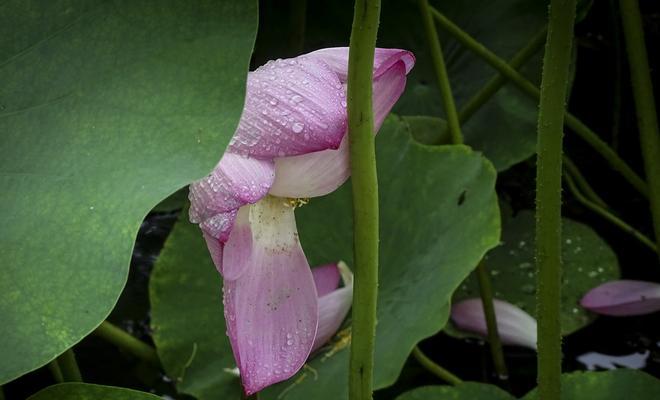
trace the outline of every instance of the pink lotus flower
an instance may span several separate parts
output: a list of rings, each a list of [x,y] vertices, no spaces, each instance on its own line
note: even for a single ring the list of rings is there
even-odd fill
[[[535,319],[523,310],[516,306],[502,300],[493,299],[498,330],[502,344],[521,346],[536,350],[537,346],[537,323]],[[481,298],[472,298],[460,302],[452,306],[451,315],[452,320],[458,328],[464,331],[475,333],[483,337],[487,337],[488,331]]]
[[[614,316],[626,316],[643,315],[660,311],[660,284],[652,282],[633,280],[617,280],[610,281],[590,290],[581,300],[582,307],[599,314]]]
[[[350,308],[352,284],[337,290],[339,275],[337,266],[325,266],[311,270],[299,241],[294,214],[299,199],[324,195],[337,189],[349,176],[346,99],[348,48],[328,48],[287,60],[271,61],[248,75],[245,107],[237,129],[223,157],[210,175],[190,185],[190,221],[199,224],[216,267],[224,279],[224,299],[227,330],[245,391],[248,395],[292,376],[301,368],[312,350],[318,348],[335,333]],[[373,109],[377,130],[404,90],[407,74],[414,65],[413,53],[395,49],[376,49],[373,74]]]

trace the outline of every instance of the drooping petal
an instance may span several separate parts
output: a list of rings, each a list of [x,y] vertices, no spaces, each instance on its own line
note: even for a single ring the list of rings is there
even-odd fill
[[[201,223],[219,214],[236,210],[245,204],[254,203],[266,195],[274,180],[274,165],[272,161],[255,159],[229,153],[225,153],[215,169],[206,177],[190,185],[189,197],[191,204],[189,215],[192,223]],[[216,238],[218,231],[214,230],[212,234]]]
[[[222,274],[222,270],[223,266],[222,264],[223,258],[223,248],[224,244],[221,240],[214,237],[203,231],[203,236],[206,242],[208,248],[213,262],[217,270]]]
[[[502,343],[510,345],[516,345],[526,347],[533,349],[537,349],[537,324],[535,319],[517,306],[501,300],[494,299],[494,305],[498,329]],[[488,333],[482,302],[480,298],[473,298],[462,301],[452,306],[451,316],[452,320],[459,329],[486,337]]]
[[[585,308],[593,312],[600,314],[614,316],[630,316],[647,314],[660,311],[660,284],[652,282],[633,280],[618,280],[607,282],[590,290],[581,300],[581,305]]]
[[[313,276],[298,240],[293,210],[280,199],[268,196],[254,205],[245,207],[249,209],[248,218],[252,240],[236,244],[247,248],[239,251],[242,256],[231,258],[232,263],[241,262],[241,266],[231,267],[242,271],[236,280],[224,280],[225,317],[227,324],[227,330],[245,391],[249,395],[258,391],[269,385],[289,378],[302,367],[311,350],[318,323],[318,300]],[[231,233],[225,249],[224,266],[228,268],[228,247],[233,246],[236,230]]]
[[[313,351],[317,350],[330,340],[338,330],[351,307],[353,296],[353,274],[345,263],[341,262],[333,266],[337,272],[341,273],[344,286],[320,297],[318,302],[319,310],[319,318],[317,334],[314,340]]]
[[[277,158],[275,161],[276,177],[270,192],[277,196],[298,198],[303,197],[315,197],[325,195],[335,190],[347,180],[350,174],[348,136],[344,136],[338,150],[328,150],[291,157]],[[406,84],[406,66],[400,61],[395,63],[373,82],[373,105],[376,133],[389,112],[403,92]]]
[[[393,65],[400,61],[404,63],[406,75],[412,69],[415,63],[415,58],[413,53],[409,51],[398,49],[376,48],[374,56],[374,79],[380,76]],[[347,82],[349,47],[336,47],[334,48],[327,48],[318,50],[308,54],[309,57],[318,58],[328,64],[339,77],[342,83]]]
[[[312,269],[313,276],[319,298],[337,289],[339,285],[341,277],[337,264],[327,264],[325,265],[319,266]]]
[[[248,77],[245,107],[237,129],[229,145],[229,151],[240,154],[266,159],[303,154],[333,148],[337,148],[346,130],[347,120],[345,91],[336,74],[323,62],[314,58],[301,56],[293,59],[272,61],[250,73]]]

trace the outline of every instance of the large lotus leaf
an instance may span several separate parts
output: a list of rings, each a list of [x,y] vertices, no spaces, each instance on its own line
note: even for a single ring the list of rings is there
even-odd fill
[[[617,279],[619,275],[618,261],[616,255],[603,239],[598,236],[591,228],[583,224],[564,218],[562,225],[562,250],[563,268],[561,322],[563,335],[569,334],[590,323],[594,316],[579,306],[579,300],[589,290],[607,281]],[[502,244],[488,253],[484,260],[490,273],[495,297],[505,300],[520,307],[532,315],[536,315],[536,272],[534,260],[534,214],[530,211],[521,211],[515,217],[504,219],[502,229]],[[468,297],[479,297],[479,288],[476,276],[469,276],[454,296],[455,302]]]
[[[508,393],[496,386],[488,384],[472,382],[466,382],[456,386],[423,386],[406,392],[398,396],[395,400],[513,400],[514,398]]]
[[[660,398],[660,380],[642,371],[625,369],[619,369],[603,372],[576,372],[562,375],[561,400],[583,400],[587,399],[608,400],[633,399],[638,400],[655,400]],[[538,398],[536,388],[522,399],[527,400],[533,400]]]
[[[621,369],[603,372],[578,372],[563,374],[561,378],[561,400],[582,400],[587,399],[610,400],[619,400],[628,398],[638,400],[654,400],[660,398],[660,380],[659,380],[641,371],[634,370]],[[430,386],[417,388],[400,395],[396,400],[514,400],[515,398],[493,385],[469,382],[456,386]],[[533,400],[538,398],[536,388],[522,399],[527,400]]]
[[[131,250],[140,222],[151,207],[180,187],[205,175],[216,163],[233,132],[242,111],[246,74],[256,30],[257,9],[255,1],[204,0],[195,2],[130,0],[64,0],[42,1],[11,0],[3,3],[0,15],[0,133],[4,141],[0,149],[0,252],[3,267],[0,279],[0,355],[0,384],[45,364],[89,333],[110,313],[126,281]]]
[[[162,398],[153,394],[124,388],[80,383],[64,383],[48,387],[29,397],[29,400],[103,400],[107,399],[118,400],[159,400]]]
[[[452,293],[485,253],[499,242],[499,214],[494,190],[495,172],[491,164],[481,156],[464,146],[428,147],[413,141],[405,123],[395,116],[386,121],[377,140],[381,221],[381,260],[375,385],[382,388],[394,382],[414,344],[442,329],[448,317],[448,302]],[[155,337],[163,363],[175,379],[181,378],[179,389],[207,400],[227,390],[224,386],[234,378],[225,368],[233,365],[222,319],[219,282],[199,233],[181,233],[181,221],[166,246],[151,284]],[[352,227],[350,185],[345,186],[327,197],[312,199],[310,204],[296,211],[302,244],[312,266],[339,260],[352,264]],[[262,398],[275,398],[286,390],[286,398],[347,398],[346,385],[348,365],[347,330],[324,348],[299,375],[262,393]]]

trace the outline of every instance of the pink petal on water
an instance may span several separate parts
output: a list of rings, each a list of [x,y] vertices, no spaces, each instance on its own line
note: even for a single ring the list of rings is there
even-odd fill
[[[501,300],[494,299],[494,305],[498,329],[502,343],[509,345],[516,345],[536,349],[537,335],[537,324],[535,319],[517,306]],[[451,316],[452,320],[459,329],[486,337],[488,333],[481,298],[474,298],[462,301],[452,306]]]
[[[248,76],[246,103],[237,129],[229,145],[229,150],[235,153],[267,159],[296,155],[333,148],[337,148],[346,130],[347,120],[345,90],[337,76],[324,62],[311,57],[301,56],[293,59],[272,61],[252,72]]]
[[[311,351],[318,324],[318,300],[313,276],[298,240],[293,209],[285,205],[283,200],[268,196],[254,205],[249,206],[249,221],[252,239],[244,242],[244,236],[236,237],[237,247],[246,246],[240,252],[243,256],[234,258],[230,262],[239,262],[244,265],[231,267],[242,271],[237,280],[224,280],[225,317],[227,324],[227,330],[245,391],[249,395],[259,391],[267,386],[287,379],[295,374],[303,365]],[[233,231],[226,246],[232,246],[235,236]],[[224,262],[226,269],[228,261],[226,248]]]
[[[630,316],[647,314],[660,311],[660,284],[652,282],[633,280],[618,280],[607,282],[590,290],[581,300],[581,305],[585,308],[593,312],[600,314],[614,316]]]
[[[346,135],[337,150],[328,150],[292,157],[279,158],[275,160],[276,176],[271,190],[271,194],[286,197],[315,197],[327,194],[335,190],[348,179],[350,172],[348,138]],[[376,79],[373,84],[373,103],[376,133],[389,112],[403,92],[406,82],[406,71],[404,62],[400,61],[391,65],[389,69]]]
[[[274,165],[272,161],[244,157],[236,154],[225,153],[219,163],[208,176],[191,184],[189,194],[191,205],[189,215],[192,223],[202,223],[218,214],[233,211],[245,204],[254,203],[267,194],[274,180]],[[219,231],[217,230],[211,233],[216,238]]]
[[[319,317],[318,328],[313,347],[313,351],[317,350],[330,340],[337,332],[351,307],[353,296],[353,275],[346,265],[342,261],[338,264],[334,266],[336,271],[341,273],[344,286],[319,297],[318,303],[319,309]]]

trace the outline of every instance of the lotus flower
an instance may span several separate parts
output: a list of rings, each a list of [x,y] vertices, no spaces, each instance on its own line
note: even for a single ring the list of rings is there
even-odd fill
[[[516,306],[507,302],[496,299],[493,300],[498,330],[500,338],[503,344],[527,347],[535,350],[537,347],[537,323],[535,319],[523,310]],[[451,317],[453,321],[459,329],[487,337],[488,331],[481,298],[474,298],[462,301],[452,306]]]
[[[223,296],[227,330],[245,391],[249,395],[269,385],[289,378],[301,368],[311,352],[330,338],[348,312],[352,294],[351,284],[336,290],[339,274],[327,266],[311,271],[298,238],[294,209],[304,202],[299,199],[324,195],[337,189],[349,176],[346,99],[348,48],[329,48],[290,59],[271,61],[248,75],[245,107],[236,131],[219,163],[209,176],[190,185],[190,220],[200,226],[215,265],[224,278]],[[415,62],[411,52],[394,49],[376,49],[373,72],[373,111],[377,130],[405,88],[406,76]]]
[[[581,300],[582,307],[599,314],[614,316],[630,316],[647,314],[660,311],[660,284],[652,282],[633,280],[615,280],[603,284],[590,290]]]

